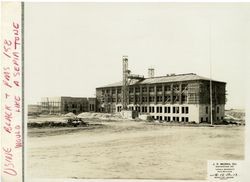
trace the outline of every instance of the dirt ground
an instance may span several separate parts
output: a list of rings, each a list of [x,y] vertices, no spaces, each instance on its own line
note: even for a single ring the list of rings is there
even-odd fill
[[[207,160],[215,160],[232,159],[239,160],[244,159],[244,126],[221,126],[211,127],[175,126],[160,124],[150,124],[143,122],[127,121],[111,122],[87,121],[102,124],[94,127],[86,128],[46,128],[41,129],[31,128],[28,129],[27,149],[27,178],[93,178],[98,179],[103,178],[148,179],[206,179]]]

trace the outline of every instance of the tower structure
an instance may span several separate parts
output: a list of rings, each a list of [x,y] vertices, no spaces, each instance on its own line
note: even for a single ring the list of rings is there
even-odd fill
[[[126,110],[127,108],[127,95],[128,91],[127,93],[128,87],[128,76],[129,72],[128,67],[128,56],[124,56],[122,57],[123,65],[123,75],[122,90],[122,104],[123,110]]]

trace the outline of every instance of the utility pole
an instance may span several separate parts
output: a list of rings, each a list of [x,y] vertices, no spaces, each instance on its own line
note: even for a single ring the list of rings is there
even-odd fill
[[[213,105],[212,98],[212,66],[211,51],[211,24],[209,21],[209,65],[210,69],[209,67],[210,71],[210,111],[211,109],[210,114],[211,122],[210,124],[212,127],[213,123],[213,107],[212,103]]]

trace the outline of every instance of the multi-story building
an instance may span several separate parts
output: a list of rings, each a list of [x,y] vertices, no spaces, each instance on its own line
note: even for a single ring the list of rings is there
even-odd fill
[[[194,122],[198,123],[203,122],[211,122],[211,105],[210,98],[212,98],[212,113],[213,121],[224,120],[224,110],[226,99],[225,97],[226,93],[225,88],[227,83],[214,80],[210,83],[210,79],[191,73],[189,74],[181,74],[177,75],[173,74],[159,77],[151,77],[138,80],[131,80],[127,90],[128,90],[127,103],[128,109],[137,111],[140,114],[149,114],[155,119],[169,121],[190,122]],[[122,82],[120,82],[96,88],[97,107],[97,111],[102,112],[120,112],[122,108]],[[210,84],[212,86],[212,93],[210,97]]]
[[[94,98],[73,97],[43,97],[41,100],[41,111],[42,113],[55,114],[63,114],[71,112],[75,114],[77,114],[83,112],[93,111],[93,113],[96,109],[96,99]]]

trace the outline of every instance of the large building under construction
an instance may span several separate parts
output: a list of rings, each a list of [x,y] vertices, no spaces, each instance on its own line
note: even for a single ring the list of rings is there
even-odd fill
[[[226,99],[226,89],[225,91],[226,83],[224,82],[213,80],[192,73],[186,74],[173,74],[156,77],[154,75],[154,69],[149,69],[149,73],[147,79],[139,75],[132,75],[128,69],[126,56],[123,60],[123,81],[100,87],[96,89],[97,107],[97,111],[102,112],[119,112],[123,109],[126,109],[136,111],[140,114],[146,114],[151,115],[154,119],[167,121],[192,122],[200,123],[203,122],[220,121],[224,119],[224,111]]]

